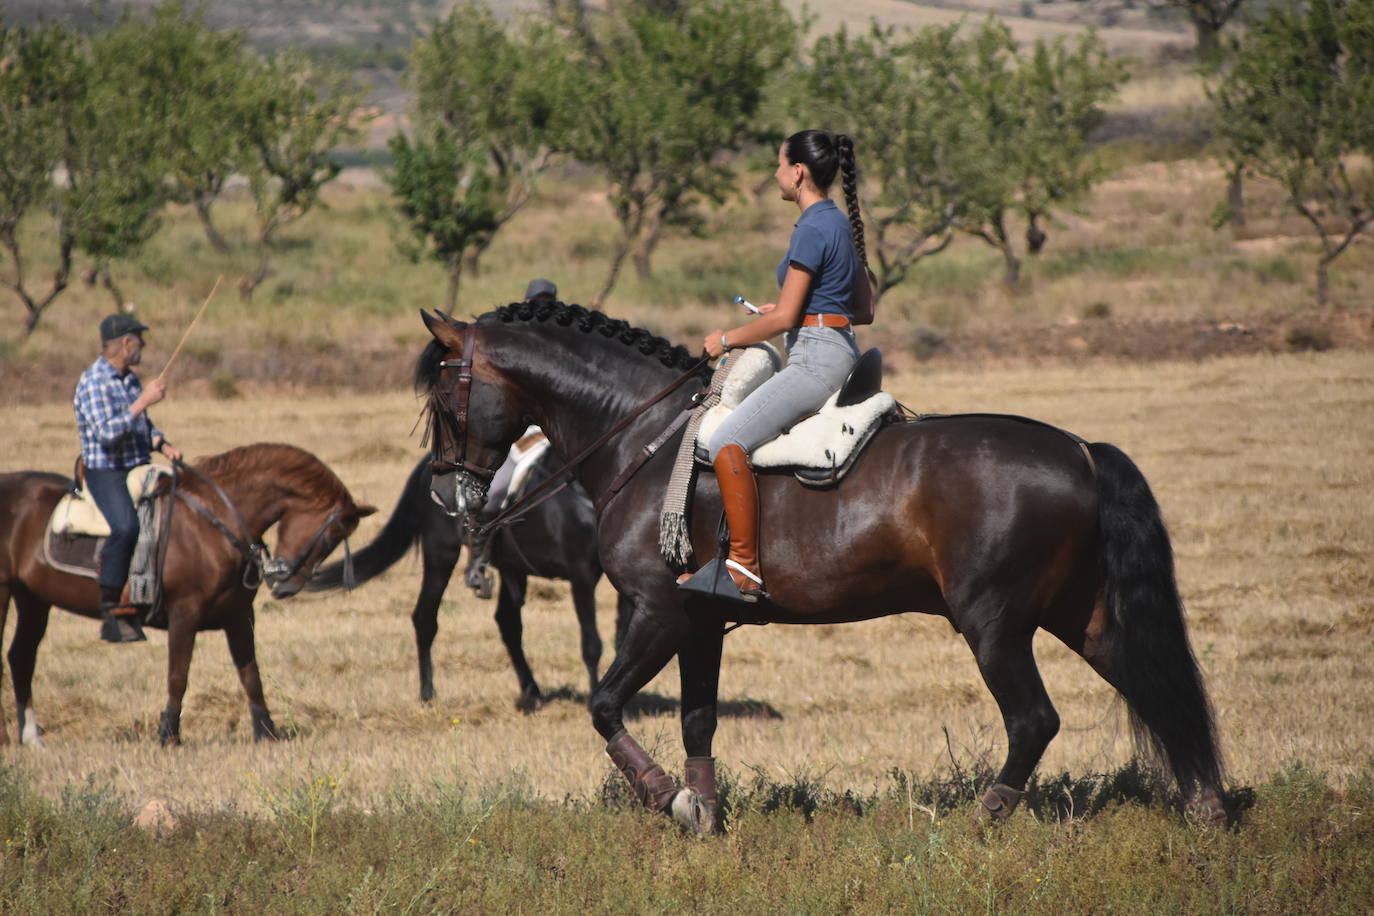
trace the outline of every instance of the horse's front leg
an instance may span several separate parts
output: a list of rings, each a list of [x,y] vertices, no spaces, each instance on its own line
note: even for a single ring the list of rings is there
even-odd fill
[[[249,707],[255,741],[278,739],[277,729],[267,708],[256,661],[252,610],[251,605],[244,614],[234,615],[224,628],[230,653],[249,703]]]
[[[198,621],[197,615],[189,613],[177,613],[175,609],[170,609],[168,628],[168,703],[160,717],[159,728],[159,737],[162,747],[181,745],[180,722],[183,701],[188,681],[189,668],[193,652]]]
[[[45,634],[50,614],[50,605],[33,596],[21,593],[15,596],[17,615],[16,626],[8,654],[15,696],[20,745],[43,748],[42,728],[38,724],[32,701],[32,683],[38,648]],[[3,733],[3,717],[0,717],[0,733]],[[4,617],[0,616],[0,626]]]
[[[624,775],[641,803],[652,810],[666,813],[677,793],[676,783],[624,729],[623,712],[628,701],[661,670],[677,651],[687,635],[688,629],[685,617],[679,607],[659,605],[650,610],[638,603],[615,659],[593,692],[590,704],[594,727],[608,742],[606,750],[612,761]]]
[[[716,784],[715,763],[712,753],[712,743],[717,724],[718,690],[724,631],[720,621],[693,618],[691,634],[679,652],[680,679],[682,698],[681,722],[684,745],[687,755],[685,767],[685,787],[674,799],[671,812],[678,823],[700,835],[722,832],[723,828]]]

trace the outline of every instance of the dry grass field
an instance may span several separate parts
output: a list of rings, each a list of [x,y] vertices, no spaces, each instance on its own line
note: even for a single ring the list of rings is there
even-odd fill
[[[1150,479],[1172,530],[1195,648],[1209,680],[1233,780],[1253,784],[1297,759],[1339,778],[1367,765],[1374,751],[1365,720],[1374,698],[1374,363],[1367,350],[1129,366],[903,370],[889,385],[903,402],[925,411],[1005,411],[1034,416],[1126,449]],[[297,738],[277,744],[252,744],[243,698],[219,633],[201,634],[182,723],[187,746],[168,752],[156,746],[156,718],[165,700],[165,634],[153,630],[148,644],[109,646],[98,641],[95,622],[55,610],[39,658],[35,698],[48,749],[5,747],[0,753],[49,798],[88,780],[112,786],[135,803],[161,796],[182,810],[233,807],[260,812],[276,788],[319,779],[345,803],[365,810],[409,789],[525,783],[547,799],[592,796],[611,770],[583,705],[586,690],[567,585],[535,579],[525,617],[527,652],[550,702],[530,716],[514,710],[515,682],[490,617],[493,607],[454,583],[444,603],[436,649],[437,701],[420,704],[409,615],[420,577],[417,557],[355,593],[258,602],[258,646],[272,712]],[[892,766],[927,775],[948,766],[946,737],[962,762],[1005,749],[1000,720],[962,640],[939,618],[909,615],[847,626],[742,628],[727,638],[716,754],[737,776],[822,777],[831,789],[885,787]],[[341,475],[357,499],[381,506],[354,539],[356,549],[380,527],[420,449],[410,431],[419,405],[406,393],[331,398],[278,390],[223,401],[176,395],[155,411],[160,424],[192,458],[260,439],[292,442],[315,452]],[[1102,772],[1130,756],[1128,732],[1110,689],[1053,639],[1042,635],[1035,649],[1064,723],[1041,771]],[[74,439],[67,405],[5,406],[7,440],[0,469],[69,470]],[[680,768],[674,666],[650,684],[631,729],[673,769]],[[614,596],[603,582],[600,618],[609,664]],[[4,688],[5,725],[13,738],[13,694]]]

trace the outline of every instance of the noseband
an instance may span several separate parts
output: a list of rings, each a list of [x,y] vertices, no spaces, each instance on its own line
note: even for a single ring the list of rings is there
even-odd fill
[[[342,509],[335,508],[326,519],[294,561],[289,563],[280,557],[269,559],[263,566],[263,577],[270,583],[276,583],[288,580],[298,573],[331,528],[336,524],[341,524]],[[351,590],[356,584],[348,541],[346,536],[343,540],[344,547],[343,588]]]
[[[439,364],[440,369],[457,370],[456,379],[446,387],[436,384],[432,390],[430,407],[431,423],[426,438],[432,449],[431,474],[435,478],[458,472],[455,482],[455,511],[450,511],[437,496],[431,496],[450,517],[470,518],[469,506],[482,507],[495,471],[469,461],[467,453],[468,421],[473,380],[472,370],[476,339],[476,324],[469,324],[465,326],[461,360],[444,359]],[[445,449],[452,454],[451,460],[446,460]]]

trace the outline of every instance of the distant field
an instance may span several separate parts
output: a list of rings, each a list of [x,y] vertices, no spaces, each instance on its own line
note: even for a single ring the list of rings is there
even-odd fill
[[[1250,785],[1299,760],[1339,781],[1369,763],[1371,748],[1362,719],[1374,700],[1374,366],[1365,353],[1336,353],[1141,366],[906,371],[889,380],[894,394],[917,409],[948,412],[986,410],[1029,414],[1127,450],[1150,478],[1173,534],[1195,650],[1209,680],[1232,777]],[[263,788],[328,775],[346,803],[369,810],[408,788],[422,794],[438,778],[478,789],[518,778],[547,799],[594,796],[610,771],[584,706],[586,687],[566,584],[536,581],[525,618],[528,655],[551,703],[529,717],[514,710],[516,686],[490,617],[493,607],[455,584],[445,599],[436,646],[437,701],[419,704],[410,616],[419,579],[418,559],[408,559],[383,578],[351,594],[258,602],[258,643],[269,703],[279,724],[299,730],[297,741],[253,746],[241,693],[219,634],[201,634],[182,726],[188,746],[170,754],[156,747],[156,717],[165,701],[165,635],[155,631],[149,643],[115,648],[96,641],[96,623],[55,610],[39,660],[35,699],[49,749],[0,751],[48,798],[92,778],[140,802],[162,796],[181,809],[263,811]],[[736,778],[819,779],[829,788],[867,791],[888,786],[890,767],[933,775],[949,765],[945,729],[957,760],[999,759],[1006,745],[998,714],[963,641],[939,618],[910,615],[848,626],[743,628],[727,638],[716,753]],[[375,396],[259,396],[222,401],[177,396],[156,411],[157,420],[193,458],[256,440],[284,440],[310,449],[336,469],[357,498],[383,507],[353,540],[356,549],[378,530],[421,449],[410,433],[419,405],[399,392]],[[1045,681],[1064,721],[1041,772],[1082,775],[1117,768],[1130,756],[1129,736],[1111,690],[1056,641],[1042,636],[1036,646]],[[0,472],[28,467],[67,472],[75,448],[69,407],[57,404],[5,408],[10,445],[0,459]],[[673,770],[681,767],[675,667],[653,681],[631,729]],[[600,621],[609,644],[614,601],[603,582]],[[3,706],[13,736],[13,697],[6,685]]]

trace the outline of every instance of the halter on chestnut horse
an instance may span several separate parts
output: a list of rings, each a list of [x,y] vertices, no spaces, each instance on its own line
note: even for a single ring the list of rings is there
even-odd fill
[[[1036,669],[1031,640],[1039,627],[1055,635],[1125,697],[1139,741],[1166,762],[1186,799],[1222,818],[1222,769],[1210,703],[1187,636],[1167,532],[1147,483],[1125,453],[1106,443],[1088,443],[1045,424],[1014,417],[975,415],[892,424],[879,431],[845,481],[831,490],[805,490],[787,473],[760,473],[761,554],[771,597],[747,608],[691,596],[675,587],[675,570],[658,554],[659,511],[672,463],[647,449],[680,415],[705,368],[684,349],[596,312],[560,304],[513,304],[468,323],[421,313],[434,338],[417,362],[416,379],[426,385],[435,475],[458,473],[469,496],[478,497],[512,441],[532,422],[540,426],[599,508],[598,540],[603,567],[616,588],[635,605],[617,656],[591,697],[592,722],[643,804],[702,831],[720,829],[712,748],[724,631],[730,622],[816,624],[854,621],[914,611],[942,615],[964,636],[1003,715],[1009,745],[1005,761],[979,811],[998,820],[1009,816],[1060,723]],[[676,655],[680,663],[686,788],[681,789],[624,729],[623,712],[627,702]],[[697,563],[714,555],[721,504],[713,476],[700,476],[688,522]],[[656,451],[675,452],[681,432]]]

